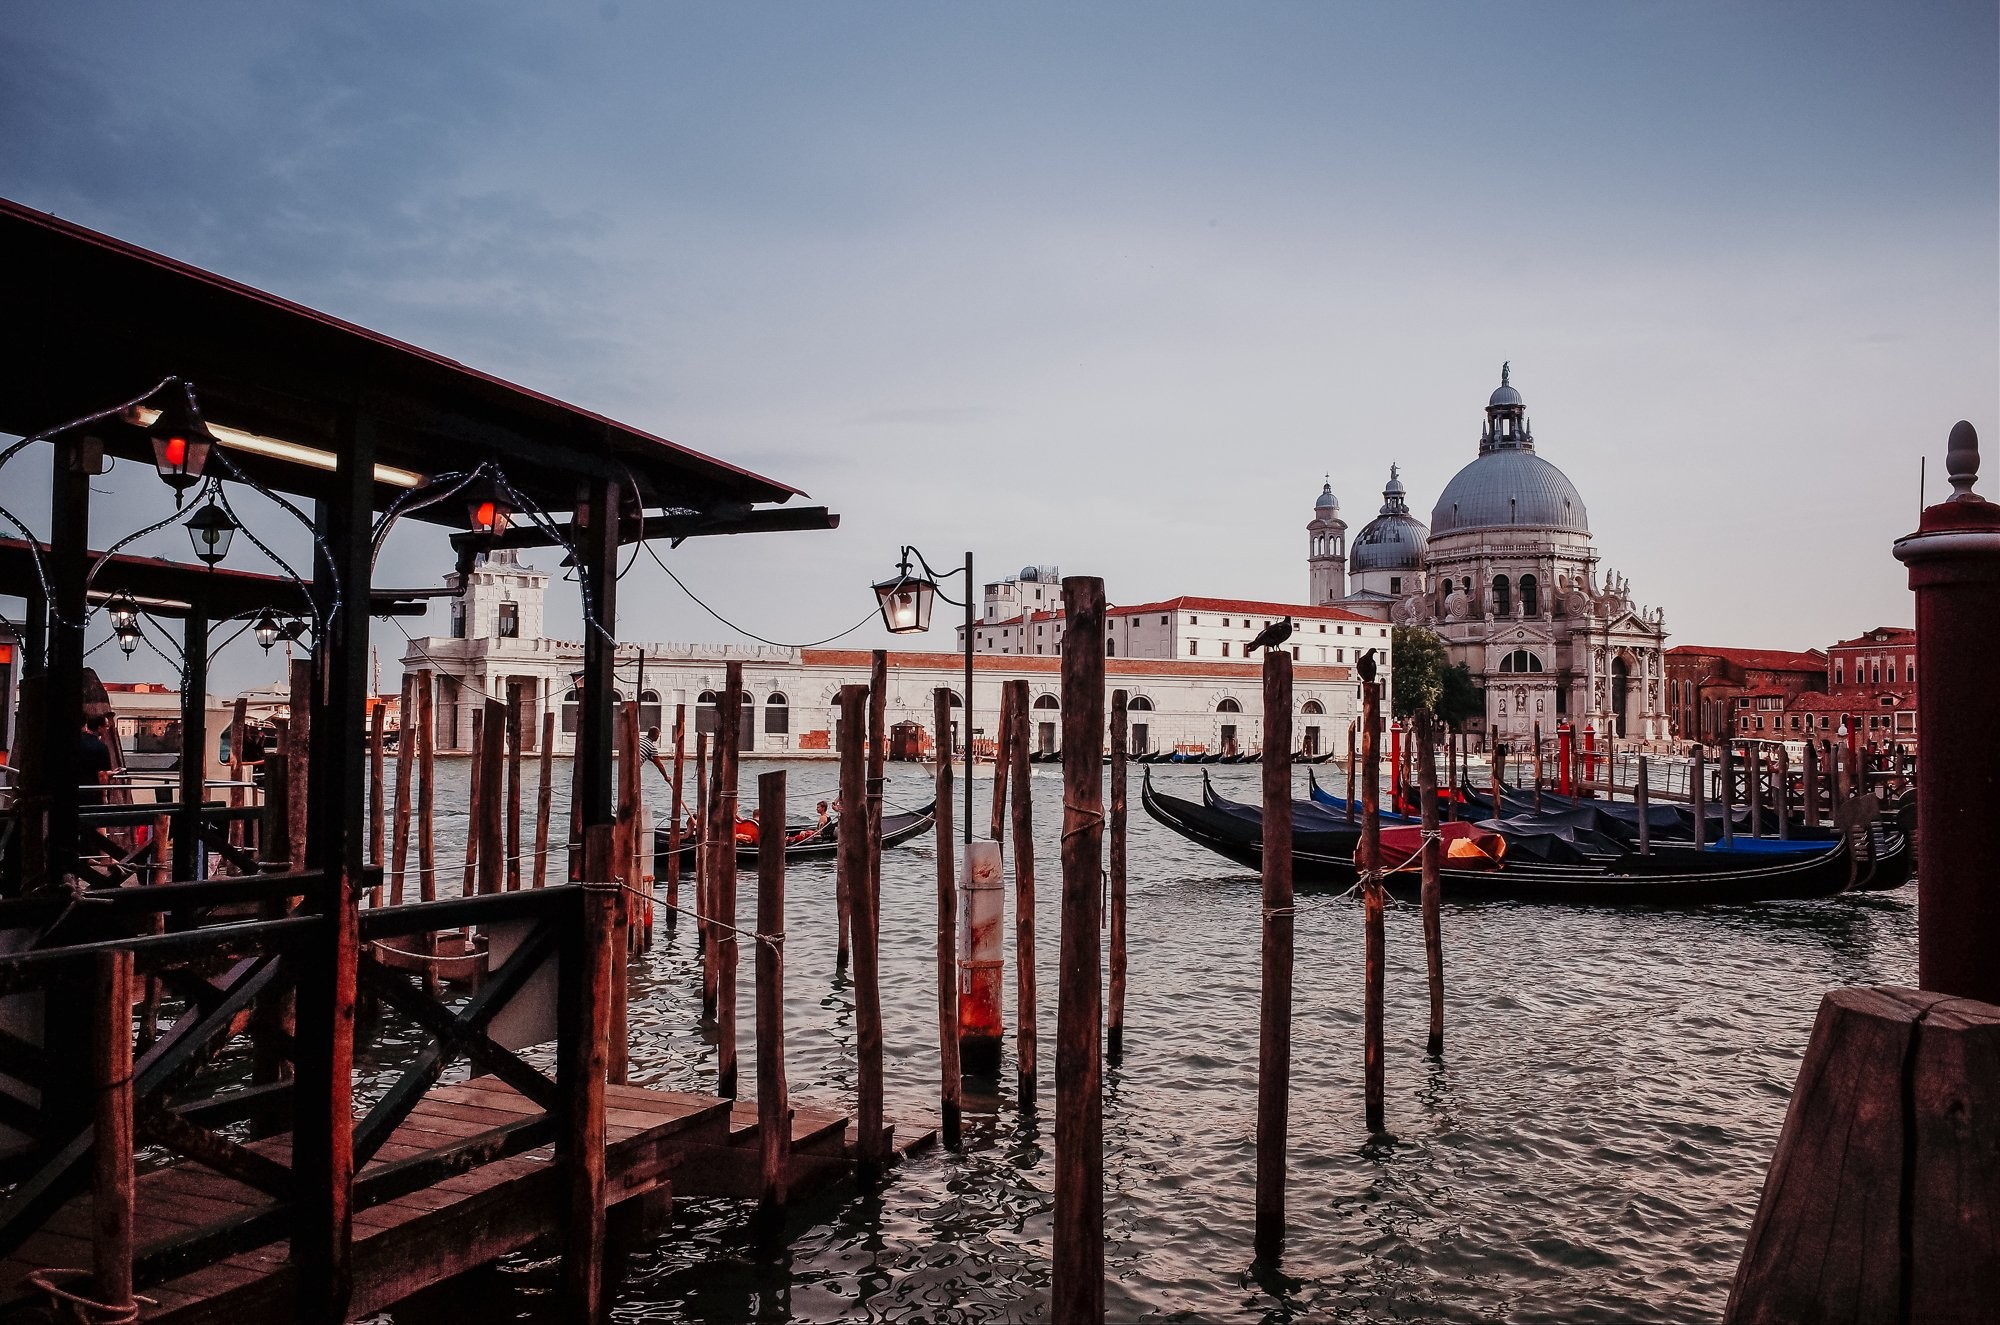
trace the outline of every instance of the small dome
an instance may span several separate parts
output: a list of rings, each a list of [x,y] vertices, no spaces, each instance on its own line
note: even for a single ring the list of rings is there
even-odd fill
[[[1385,504],[1384,513],[1388,513],[1388,504],[1406,497],[1406,490],[1399,477],[1399,467],[1392,462],[1390,477],[1384,489]]]
[[[1489,399],[1489,407],[1506,406],[1518,406],[1522,404],[1522,397],[1518,390],[1507,384],[1503,384],[1494,390]]]
[[[1340,509],[1338,501],[1331,489],[1330,480],[1323,486],[1323,490],[1315,504],[1315,511],[1320,512],[1336,512]]]
[[[1023,568],[1020,572],[1018,578],[1019,582],[1033,583],[1039,581],[1039,568],[1031,565]]]
[[[1422,522],[1409,513],[1404,486],[1400,480],[1398,466],[1392,465],[1389,479],[1383,491],[1384,501],[1379,515],[1365,526],[1350,547],[1349,568],[1352,572],[1375,570],[1412,571],[1421,569],[1429,531]]]

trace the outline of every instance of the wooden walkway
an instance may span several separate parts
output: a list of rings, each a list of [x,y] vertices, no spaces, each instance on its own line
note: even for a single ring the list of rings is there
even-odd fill
[[[556,1233],[566,1203],[561,1174],[546,1147],[489,1163],[355,1214],[352,1315],[358,1317]],[[607,1208],[650,1196],[755,1196],[758,1182],[757,1106],[704,1095],[614,1085],[606,1087]],[[177,1325],[242,1325],[292,1319],[293,1268],[281,1241],[138,1291],[151,1300],[141,1319]],[[142,1249],[269,1206],[268,1197],[239,1182],[185,1160],[139,1176],[136,1197],[137,1240]],[[423,1154],[535,1115],[538,1107],[493,1077],[433,1088],[371,1161],[371,1167]],[[0,1313],[30,1293],[23,1279],[37,1268],[90,1266],[91,1198],[73,1200],[4,1262],[0,1262]],[[795,1199],[808,1196],[853,1169],[847,1116],[794,1105],[792,1188]],[[289,1153],[289,1137],[276,1136],[251,1144],[281,1163]],[[905,1154],[935,1142],[935,1131],[920,1131],[896,1148]]]

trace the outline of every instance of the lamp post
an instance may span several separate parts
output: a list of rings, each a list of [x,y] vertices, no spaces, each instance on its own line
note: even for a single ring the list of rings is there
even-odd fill
[[[973,840],[973,751],[972,730],[974,628],[973,557],[969,550],[965,555],[963,568],[939,575],[916,548],[901,547],[898,573],[874,585],[885,628],[892,634],[924,633],[929,629],[934,598],[942,597],[947,603],[965,608],[964,659],[965,690],[960,721],[963,742],[964,785],[963,841],[969,845]],[[938,592],[937,580],[963,574],[965,586],[963,604]],[[914,558],[923,574],[913,574],[910,559]],[[948,742],[948,733],[938,734]],[[940,758],[949,758],[948,749]]]

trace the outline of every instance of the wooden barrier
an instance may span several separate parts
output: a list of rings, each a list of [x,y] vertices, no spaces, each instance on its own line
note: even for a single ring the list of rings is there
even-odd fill
[[[940,1113],[943,1144],[954,1151],[961,1146],[963,1086],[958,1037],[957,901],[953,852],[953,775],[950,742],[950,691],[940,687],[933,692],[936,768],[934,799],[936,807],[935,840],[937,895],[936,947],[936,973],[940,1054]]]
[[[1274,1267],[1282,1256],[1285,1234],[1285,1201],[1293,983],[1294,909],[1292,843],[1292,778],[1289,755],[1293,705],[1292,658],[1284,649],[1266,649],[1263,661],[1263,726],[1261,874],[1262,896],[1261,957],[1254,1248],[1257,1262]]]
[[[1093,1325],[1104,1320],[1103,1156],[1101,1082],[1102,1022],[1100,940],[1102,882],[1105,608],[1103,581],[1094,577],[1066,577],[1063,582],[1066,620],[1062,665],[1062,746],[1064,802],[1061,845],[1062,889],[1056,1068],[1054,1235],[1051,1302],[1053,1319],[1069,1325]],[[1025,758],[1025,719],[1015,742]]]

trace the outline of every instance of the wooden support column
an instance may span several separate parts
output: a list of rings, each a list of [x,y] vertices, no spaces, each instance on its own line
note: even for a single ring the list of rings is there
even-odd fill
[[[96,1010],[93,1061],[95,1080],[94,1182],[92,1192],[92,1263],[97,1301],[117,1310],[133,1306],[133,1257],[135,1238],[134,1102],[132,1016],[134,993],[134,958],[131,949],[102,952],[96,959]]]
[[[1438,808],[1436,753],[1434,740],[1435,718],[1428,710],[1420,710],[1416,716],[1421,753],[1418,771],[1422,816],[1421,906],[1430,1008],[1427,1053],[1442,1057],[1444,1030],[1444,967],[1441,928],[1441,863],[1442,853]]]
[[[621,488],[616,481],[600,479],[589,482],[584,509],[585,525],[577,547],[579,562],[577,572],[585,610],[582,689],[575,753],[575,813],[584,841],[593,827],[612,824],[614,816],[613,752],[615,736],[614,704],[617,613],[616,604]]]
[[[1011,798],[1015,877],[1015,919],[1017,994],[1017,1100],[1022,1109],[1034,1106],[1038,1084],[1035,937],[1035,856],[1032,835],[1032,806],[1028,754],[1030,728],[1028,686],[1026,679],[1012,679],[1003,683],[1011,693],[1012,718],[1007,756],[1012,783]]]
[[[620,884],[612,911],[612,978],[609,996],[607,1044],[607,1081],[623,1086],[629,1079],[629,964],[634,896],[632,882],[641,766],[638,755],[639,707],[637,700],[628,700],[618,709],[618,805],[612,835],[611,881]]]
[[[1127,977],[1127,937],[1128,695],[1123,688],[1112,693],[1111,743],[1109,772],[1110,804],[1108,820],[1109,964],[1106,1051],[1110,1063],[1116,1064],[1122,1060],[1124,1011]]]
[[[502,891],[504,879],[504,836],[506,730],[508,721],[507,705],[489,698],[484,703],[482,723],[483,731],[478,760],[479,774],[476,800],[478,851],[476,883],[479,895],[491,895]]]
[[[868,699],[868,742],[866,756],[866,866],[859,889],[853,892],[854,998],[857,1047],[857,1156],[864,1176],[880,1172],[889,1158],[883,1121],[883,1032],[880,999],[880,906],[881,838],[886,747],[886,652],[872,651]]]
[[[78,869],[80,843],[81,765],[78,733],[84,721],[83,705],[91,467],[79,439],[67,438],[55,444],[51,479],[50,552],[45,564],[51,578],[46,683],[41,709],[47,714],[38,753],[39,784],[46,792],[47,817],[45,833],[26,826],[23,838],[44,842],[45,878],[31,880],[30,887],[58,886]]]
[[[956,1151],[961,1145],[963,1086],[958,1037],[957,906],[952,806],[953,780],[950,744],[950,692],[942,687],[934,690],[934,732],[940,734],[934,744],[938,754],[934,793],[937,897],[936,971],[941,1077],[940,1102],[941,1132],[945,1148]]]
[[[1371,1131],[1381,1131],[1384,1117],[1383,1050],[1383,1000],[1385,945],[1383,916],[1386,900],[1381,874],[1379,783],[1380,689],[1378,681],[1363,682],[1364,710],[1362,740],[1363,813],[1359,860],[1361,897],[1365,930],[1364,1013],[1365,1120]],[[1496,744],[1493,764],[1496,813],[1499,799],[1504,748]]]
[[[716,757],[719,790],[715,820],[722,840],[715,854],[715,875],[712,885],[720,962],[717,973],[718,1094],[734,1100],[738,1092],[737,979],[740,951],[737,933],[737,867],[734,830],[738,819],[738,771],[742,706],[743,670],[741,661],[729,661],[725,666],[725,686],[717,707],[719,720]]]
[[[1347,733],[1346,781],[1343,790],[1343,799],[1345,803],[1345,819],[1352,824],[1356,818],[1356,722],[1350,721]]]
[[[523,800],[522,777],[523,730],[523,684],[517,680],[507,682],[504,725],[506,745],[505,858],[505,888],[511,892],[521,888],[522,826]]]
[[[714,794],[712,790],[708,754],[708,732],[697,732],[695,773],[696,791],[695,819],[697,835],[694,851],[695,869],[695,908],[697,916],[697,940],[701,953],[703,1016],[712,1020],[715,1010],[717,954],[709,881],[712,876]]]
[[[232,808],[242,808],[248,803],[247,789],[242,785],[246,778],[245,767],[242,757],[244,736],[247,723],[247,698],[239,695],[234,704],[229,729],[229,747],[228,774],[231,784],[228,801]],[[241,847],[245,844],[244,825],[241,820],[232,819],[228,829],[228,841],[232,846]]]
[[[1260,869],[1262,889],[1261,964],[1254,1249],[1257,1262],[1267,1267],[1275,1267],[1282,1255],[1284,1242],[1294,954],[1293,837],[1292,777],[1289,754],[1293,704],[1292,659],[1286,650],[1266,648],[1263,661],[1263,746]]]
[[[1772,777],[1772,800],[1776,817],[1776,835],[1781,840],[1788,840],[1790,835],[1789,764],[1789,756],[1783,744],[1777,746],[1775,753],[1775,764]]]
[[[312,803],[315,723],[313,719],[316,660],[312,658],[294,658],[289,666],[289,719],[287,731],[290,776],[287,786],[286,819],[291,850],[290,865],[294,871],[305,868],[308,854],[309,822],[314,816]],[[354,816],[357,851],[363,826],[362,809],[364,792],[357,780]],[[359,712],[353,718],[353,741],[358,753],[364,720]],[[330,730],[326,744],[336,746],[347,745],[347,734]],[[328,590],[327,607],[321,607],[322,614],[330,608],[333,591]]]
[[[756,984],[755,1006],[760,1158],[760,1202],[757,1222],[764,1242],[775,1242],[782,1236],[786,1203],[792,1118],[784,1056],[784,904],[787,803],[785,772],[762,773],[758,782],[759,825],[757,945],[755,954]]]
[[[670,936],[676,931],[680,904],[681,856],[686,815],[683,798],[685,757],[685,729],[686,707],[684,703],[676,703],[673,730],[674,757],[671,784],[671,803],[669,833],[669,850],[666,874],[667,903],[665,926]]]
[[[208,680],[209,621],[205,607],[197,593],[183,624],[183,677],[181,703],[182,758],[178,776],[179,811],[173,826],[173,877],[178,880],[198,879],[205,793],[206,747],[206,692]]]
[[[368,788],[369,804],[369,838],[368,861],[379,869],[387,866],[386,772],[385,753],[386,704],[378,697],[372,697],[369,704]],[[371,891],[370,906],[381,905],[381,888],[379,884]]]
[[[550,710],[542,715],[537,794],[532,887],[540,888],[546,885],[552,806],[554,744],[556,737],[556,713]]]
[[[603,1261],[605,1248],[606,1140],[605,1093],[611,989],[615,969],[613,919],[619,892],[613,884],[596,881],[611,872],[610,825],[597,823],[586,830],[583,869],[589,880],[579,892],[579,909],[569,950],[575,959],[573,970],[559,985],[558,1087],[564,1114],[559,1156],[566,1170],[566,1206],[561,1273],[564,1315],[580,1325],[592,1325],[604,1315]]]
[[[1735,774],[1733,741],[1725,739],[1719,747],[1719,797],[1721,812],[1720,843],[1725,848],[1732,847],[1734,842],[1733,810],[1735,803],[1734,785]]]
[[[1749,810],[1750,835],[1754,839],[1764,837],[1764,787],[1768,766],[1767,756],[1761,745],[1746,747],[1745,772]]]
[[[472,714],[471,748],[468,776],[468,809],[463,857],[462,896],[473,896],[478,890],[480,843],[483,834],[484,810],[487,798],[485,749],[487,744],[484,706]]]
[[[399,710],[399,727],[396,760],[396,787],[394,804],[393,855],[389,888],[389,903],[398,906],[404,903],[405,878],[409,856],[412,801],[411,780],[417,741],[415,715],[415,674],[406,674],[403,681]]]
[[[1102,1099],[1101,1094],[1102,999],[1100,945],[1102,883],[1105,615],[1103,580],[1075,575],[1063,580],[1066,619],[1062,666],[1062,749],[1064,802],[1061,845],[1062,889],[1056,1067],[1055,1173],[1052,1317],[1066,1325],[1091,1325],[1104,1320]],[[1025,755],[1026,721],[1017,742]]]
[[[1013,721],[1008,690],[1004,681],[1001,686],[1000,710],[997,714],[992,809],[989,837],[994,842],[1001,842],[1007,819],[1010,767],[1008,754],[1009,724]]]

